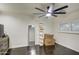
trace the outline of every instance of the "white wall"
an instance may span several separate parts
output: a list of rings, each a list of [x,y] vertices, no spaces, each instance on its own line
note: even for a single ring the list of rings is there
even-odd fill
[[[59,44],[71,49],[79,52],[79,46],[78,48],[79,42],[79,34],[75,34],[63,33],[58,32],[59,30],[59,24],[62,22],[68,22],[79,21],[79,11],[76,11],[76,12],[69,14],[65,15],[61,15],[61,16],[54,20],[54,33],[57,44],[58,42]]]
[[[3,15],[2,16],[0,15],[0,24],[4,24],[4,30],[5,30],[5,33],[9,35],[10,38],[10,48],[23,47],[23,46],[28,46],[28,25],[31,24],[35,26],[35,44],[39,44],[39,29],[38,26],[40,22],[43,22],[44,23],[45,31],[49,33],[52,33],[52,29],[51,28],[52,25],[50,24],[53,23],[51,21],[49,22],[49,20],[43,20],[38,18],[32,18],[28,16],[21,15],[20,17],[19,15],[15,15],[13,16],[13,15]],[[50,22],[51,22],[51,23]]]
[[[6,16],[2,15],[4,16],[0,16],[0,24],[4,24],[4,29],[6,34],[7,33],[9,35],[10,39],[10,48],[12,48],[22,46],[27,46],[28,45],[27,42],[27,38],[28,40],[27,35],[27,26],[25,26],[29,24],[28,23],[27,21],[26,23],[24,19],[20,19],[16,17],[10,16]],[[27,17],[27,19],[31,19],[29,18]]]

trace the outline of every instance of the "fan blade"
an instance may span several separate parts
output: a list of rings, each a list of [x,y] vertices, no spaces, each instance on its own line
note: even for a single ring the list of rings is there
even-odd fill
[[[66,14],[66,12],[54,12],[54,14]]]
[[[64,9],[68,7],[68,5],[65,6],[54,10],[54,12]]]
[[[53,14],[52,16],[56,17],[58,16]]]
[[[45,16],[45,14],[43,14],[39,16],[39,18]]]
[[[35,15],[40,15],[45,13],[32,13]]]
[[[45,12],[45,11],[39,8],[34,8],[43,12]]]

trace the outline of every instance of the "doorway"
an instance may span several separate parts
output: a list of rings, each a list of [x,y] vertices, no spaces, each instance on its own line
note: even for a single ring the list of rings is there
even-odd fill
[[[35,29],[34,25],[28,25],[28,42],[29,46],[35,46]]]

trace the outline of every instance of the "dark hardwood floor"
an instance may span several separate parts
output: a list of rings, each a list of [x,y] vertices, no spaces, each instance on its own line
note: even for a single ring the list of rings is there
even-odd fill
[[[48,46],[48,47],[36,45],[37,46],[24,47],[11,49],[8,51],[7,55],[79,55],[79,52],[77,52],[62,46],[58,44],[54,45],[56,46]]]

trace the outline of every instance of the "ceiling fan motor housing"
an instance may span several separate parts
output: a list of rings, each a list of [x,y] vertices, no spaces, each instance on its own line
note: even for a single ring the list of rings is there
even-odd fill
[[[49,9],[49,6],[47,6],[47,9]]]

